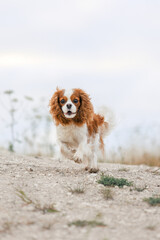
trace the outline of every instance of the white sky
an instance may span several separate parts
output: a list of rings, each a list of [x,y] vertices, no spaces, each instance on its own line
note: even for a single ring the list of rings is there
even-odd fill
[[[155,119],[160,118],[160,0],[135,0],[133,1],[127,0],[36,0],[0,0],[0,93],[7,89],[13,89],[17,94],[28,95],[35,97],[44,96],[49,99],[58,85],[64,88],[70,88],[79,87],[84,89],[91,95],[94,105],[107,105],[113,108],[120,118],[129,119],[136,122],[142,119]]]

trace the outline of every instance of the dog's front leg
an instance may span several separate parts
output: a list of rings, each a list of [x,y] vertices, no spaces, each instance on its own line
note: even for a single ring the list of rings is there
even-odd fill
[[[63,160],[67,158],[68,159],[73,159],[73,153],[66,143],[60,142],[59,141],[60,151],[60,159]]]
[[[87,136],[85,136],[85,138],[84,136],[82,140],[81,138],[81,142],[80,142],[76,151],[74,155],[74,161],[78,163],[82,163],[84,159],[84,155],[87,155],[88,153],[88,147],[87,140]]]
[[[76,152],[75,151],[74,157],[74,161],[77,163],[82,163],[84,155],[84,144],[83,143],[79,144],[79,145]]]

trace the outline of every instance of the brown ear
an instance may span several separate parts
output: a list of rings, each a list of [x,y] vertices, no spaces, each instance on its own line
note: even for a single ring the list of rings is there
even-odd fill
[[[57,87],[57,90],[53,95],[49,103],[50,108],[50,112],[52,116],[52,117],[55,121],[55,122],[57,126],[60,122],[63,126],[63,124],[66,124],[70,122],[70,120],[67,120],[64,116],[61,109],[59,102],[59,99],[62,95],[63,97],[64,91],[65,90],[59,90]]]
[[[55,92],[50,100],[49,104],[50,108],[50,112],[54,120],[57,121],[57,117],[61,114],[61,109],[59,103],[59,98],[60,94],[63,94],[63,90],[59,90],[58,87],[56,92]]]
[[[79,95],[80,101],[80,105],[79,110],[74,120],[77,122],[81,123],[88,122],[93,119],[93,106],[90,100],[90,98],[88,94],[82,90],[80,89],[74,89]]]

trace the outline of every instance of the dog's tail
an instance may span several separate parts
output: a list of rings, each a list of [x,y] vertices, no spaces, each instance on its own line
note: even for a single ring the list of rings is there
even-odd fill
[[[115,128],[116,124],[116,119],[115,115],[111,109],[105,106],[103,106],[99,108],[97,112],[98,112],[99,115],[103,116],[105,121],[103,126],[102,129],[101,136],[104,137],[110,134],[113,129]]]

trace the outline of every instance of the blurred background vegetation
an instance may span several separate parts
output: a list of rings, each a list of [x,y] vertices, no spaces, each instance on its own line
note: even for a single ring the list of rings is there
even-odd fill
[[[50,138],[50,134],[52,130],[53,126],[53,122],[50,115],[49,115],[47,103],[48,99],[47,100],[43,97],[39,98],[40,99],[35,99],[29,96],[17,97],[16,93],[12,90],[7,90],[0,94],[0,100],[1,108],[3,108],[4,112],[0,119],[2,125],[4,129],[5,135],[4,141],[2,145],[10,151],[13,152],[20,152],[25,154],[53,156],[54,152],[54,145],[53,141],[51,142]]]

